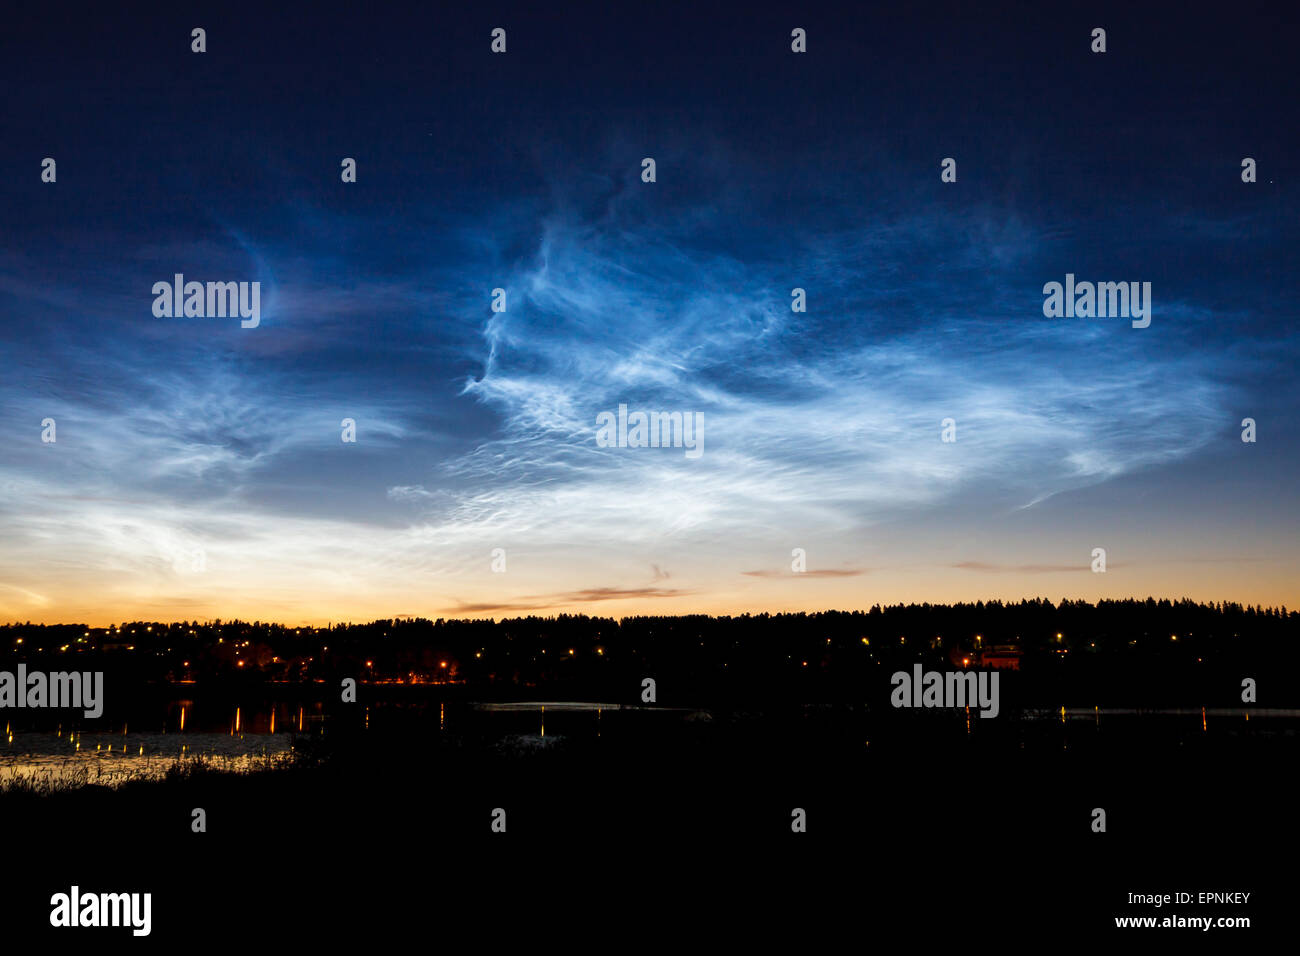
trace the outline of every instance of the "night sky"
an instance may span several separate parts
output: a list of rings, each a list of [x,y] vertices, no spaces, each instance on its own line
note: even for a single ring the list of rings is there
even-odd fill
[[[732,613],[1001,598],[1186,597],[1296,606],[1300,566],[1297,285],[1297,30],[1280,5],[1030,4],[1012,14],[978,5],[485,4],[450,13],[433,5],[216,4],[178,10],[34,5],[8,15],[0,47],[0,349],[0,619],[50,622],[243,618],[305,623],[411,615]],[[1151,326],[1116,318],[1045,318],[1043,285],[1081,280],[1151,282]],[[155,317],[153,284],[186,280],[261,282],[260,326],[225,317]],[[704,449],[598,447],[595,416],[619,408],[702,413]],[[1090,52],[1092,28],[1107,29],[1107,53]],[[207,53],[191,53],[191,28],[207,30]],[[490,52],[492,28],[507,30],[507,53]],[[807,54],[790,51],[793,28],[807,30]],[[342,158],[356,158],[357,182],[340,181]],[[940,182],[943,158],[957,160],[957,182]],[[1242,158],[1257,160],[1257,182],[1242,183]],[[57,160],[57,182],[41,182],[43,158]],[[1096,547],[1107,549],[1107,573],[1091,572]],[[806,289],[807,312],[791,311],[793,288]],[[790,571],[794,548],[806,551],[807,573]],[[656,159],[656,182],[642,182],[642,158]],[[342,419],[356,420],[356,443],[341,441]],[[1257,442],[1240,440],[1245,417],[1257,421]],[[491,311],[495,287],[507,289],[507,311]],[[44,418],[57,421],[57,442],[41,441]]]

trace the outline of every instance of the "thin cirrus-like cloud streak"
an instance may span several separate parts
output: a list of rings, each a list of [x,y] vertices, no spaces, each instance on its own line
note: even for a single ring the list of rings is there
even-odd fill
[[[1027,574],[1060,573],[1091,571],[1091,567],[1088,563],[1072,564],[998,564],[975,561],[966,561],[953,564],[952,567],[964,570],[991,573],[1006,573]],[[1125,566],[1123,562],[1111,562],[1109,566],[1116,568]]]
[[[442,610],[446,613],[456,614],[479,613],[516,613],[526,611],[550,610],[616,600],[677,598],[691,594],[691,590],[651,588],[621,588],[603,587],[550,595],[525,596],[516,601],[501,603],[458,603]]]
[[[843,569],[814,569],[800,572],[773,570],[754,570],[740,572],[747,576],[765,578],[833,578],[858,576],[867,573],[865,570]]]

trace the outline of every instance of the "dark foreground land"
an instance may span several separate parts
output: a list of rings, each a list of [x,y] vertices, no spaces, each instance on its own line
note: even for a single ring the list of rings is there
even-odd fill
[[[1297,827],[1293,777],[1295,738],[1286,733],[1251,736],[1110,734],[1064,744],[1050,732],[967,735],[888,726],[868,742],[852,720],[785,717],[687,722],[642,738],[554,738],[546,745],[407,734],[339,732],[327,747],[315,741],[292,769],[244,776],[204,773],[112,791],[84,790],[40,798],[11,794],[0,800],[10,874],[3,912],[8,939],[33,934],[59,944],[156,946],[267,945],[340,951],[347,945],[500,950],[509,944],[607,950],[654,948],[729,951],[739,946],[824,951],[848,948],[925,950],[950,943],[1038,952],[1132,934],[1135,945],[1267,952],[1293,935]],[[153,933],[135,940],[126,929],[49,929],[50,896],[76,883],[84,890],[153,893]],[[1251,929],[1115,929],[1114,916],[1250,916]],[[1250,891],[1248,905],[1130,906],[1128,893]],[[791,833],[791,811],[807,810],[807,833]],[[207,833],[190,832],[194,807],[207,811]],[[506,809],[507,833],[491,833],[492,810]],[[1107,812],[1107,833],[1090,830],[1095,807]]]
[[[947,945],[1040,952],[1132,936],[1134,946],[1275,952],[1294,943],[1297,825],[1294,776],[1300,724],[1293,674],[1300,658],[1297,612],[1166,602],[1039,603],[893,607],[852,614],[607,620],[577,617],[489,622],[386,621],[313,630],[243,623],[128,625],[102,632],[14,625],[5,636],[11,666],[105,670],[108,704],[98,723],[32,710],[10,714],[18,749],[40,730],[91,735],[102,726],[170,735],[212,730],[283,743],[291,726],[297,754],[289,768],[241,776],[198,770],[158,782],[50,794],[0,793],[9,874],[0,903],[6,939],[57,945],[251,946],[344,951],[348,945],[500,950],[516,945],[566,950],[906,949],[925,953]],[[1002,666],[998,718],[894,707],[892,673]],[[84,892],[151,892],[153,933],[138,940],[126,929],[51,929],[51,895],[76,885]],[[477,710],[476,701],[619,701],[603,714],[519,714]],[[1116,928],[1115,917],[1249,917],[1251,928]],[[1157,907],[1130,903],[1130,894],[1185,894],[1194,901]],[[1198,893],[1250,893],[1246,905],[1200,902]],[[638,706],[645,675],[658,679],[656,708]],[[357,703],[339,701],[341,680],[362,679]],[[794,809],[806,811],[806,833],[791,832]],[[206,811],[206,832],[191,831],[193,809]],[[493,809],[505,810],[506,832],[492,832]],[[1105,810],[1106,832],[1093,832],[1094,809]]]

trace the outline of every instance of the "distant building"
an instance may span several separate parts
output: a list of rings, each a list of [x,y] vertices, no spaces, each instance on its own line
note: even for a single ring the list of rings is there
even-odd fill
[[[979,662],[980,666],[994,669],[1019,670],[1022,653],[1019,648],[1011,645],[998,645],[991,649],[979,652]]]

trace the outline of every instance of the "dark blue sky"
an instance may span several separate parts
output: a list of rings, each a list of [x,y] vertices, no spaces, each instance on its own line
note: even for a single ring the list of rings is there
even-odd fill
[[[854,607],[895,600],[1162,595],[1281,603],[1297,599],[1297,367],[1296,28],[1280,6],[928,5],[499,5],[456,13],[431,6],[221,5],[149,13],[98,6],[18,11],[0,39],[3,88],[0,205],[1,484],[0,618],[63,620],[252,616],[299,620],[577,609],[613,612]],[[1082,280],[1151,282],[1152,325],[1135,330],[1125,318],[1044,318],[1042,286],[1070,273]],[[261,282],[261,322],[153,316],[151,287],[179,272],[194,280]],[[597,446],[595,417],[619,406],[702,414],[705,453]],[[1108,549],[1108,573],[1090,573],[1092,548]],[[489,52],[492,28],[507,29],[507,53]],[[341,158],[357,159],[357,183],[340,182]],[[790,52],[792,28],[807,30],[808,53]],[[940,182],[942,158],[957,159],[957,183]],[[792,549],[806,550],[808,574],[790,573]],[[190,52],[194,26],[207,30],[207,53]],[[790,311],[792,288],[807,290],[808,312]],[[1240,441],[1242,418],[1257,420],[1258,442]],[[1258,160],[1258,182],[1240,181],[1245,156]],[[356,419],[357,443],[340,441],[341,419]],[[1089,51],[1096,26],[1107,29],[1107,53]],[[494,287],[507,289],[507,312],[489,310]],[[57,159],[57,183],[39,178],[45,156]],[[57,443],[40,441],[44,418],[57,420]],[[657,182],[640,181],[645,156],[657,160]],[[508,554],[506,574],[490,570],[492,548]],[[957,421],[957,442],[939,441],[946,417]]]

